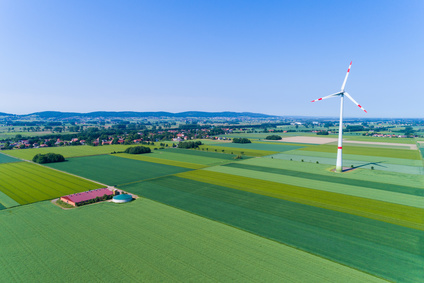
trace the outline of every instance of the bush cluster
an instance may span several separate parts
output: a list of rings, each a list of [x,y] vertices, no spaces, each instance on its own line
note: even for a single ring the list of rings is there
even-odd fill
[[[233,143],[251,143],[251,141],[249,139],[245,138],[234,138],[232,142]]]
[[[317,134],[318,135],[329,135],[328,131],[324,130],[320,130],[322,131],[318,131]]]
[[[80,202],[76,203],[76,206],[81,206],[83,205],[95,203],[100,201],[104,201],[110,199],[114,198],[113,197],[113,195],[109,195],[105,194],[101,197],[96,197],[96,198],[85,201]]]
[[[32,161],[38,163],[42,164],[43,163],[48,163],[61,162],[65,161],[65,159],[62,154],[48,153],[46,154],[38,154],[33,157]]]
[[[266,139],[267,140],[280,140],[283,138],[281,136],[277,135],[269,135],[271,136],[267,136]]]
[[[150,153],[151,151],[152,150],[148,147],[140,146],[137,146],[133,147],[129,147],[123,152],[130,154],[139,154]]]
[[[200,141],[192,142],[194,141],[190,141],[186,142],[179,142],[178,147],[179,148],[183,148],[187,149],[194,148],[198,148],[201,144],[202,146],[202,142]]]

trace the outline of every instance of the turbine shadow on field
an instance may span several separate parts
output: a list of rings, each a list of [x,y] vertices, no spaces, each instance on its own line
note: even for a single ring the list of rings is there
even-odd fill
[[[380,165],[380,163],[384,163],[386,161],[380,161],[378,162],[371,162],[359,165],[349,168],[343,170],[344,172],[349,171],[363,167],[365,167],[371,165],[371,166],[373,165],[382,167],[387,168],[386,166]]]

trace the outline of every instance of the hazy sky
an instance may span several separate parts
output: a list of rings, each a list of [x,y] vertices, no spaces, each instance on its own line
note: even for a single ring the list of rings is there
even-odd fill
[[[345,115],[352,117],[424,117],[424,93],[422,89],[424,74],[424,0],[390,1],[233,1],[229,0],[115,1],[0,0],[0,112],[21,114],[48,110],[86,112],[102,110],[109,111],[164,111],[177,112],[194,110],[205,111],[246,111],[280,115],[301,115],[338,116],[339,100],[335,98],[315,103],[309,101],[339,91],[349,63],[353,62],[346,89],[370,114],[366,114],[345,99]]]

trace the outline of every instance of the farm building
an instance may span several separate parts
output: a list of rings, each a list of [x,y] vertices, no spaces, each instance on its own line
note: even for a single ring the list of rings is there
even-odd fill
[[[102,197],[105,195],[109,196],[113,195],[113,192],[106,188],[99,188],[101,189],[97,189],[79,193],[77,193],[61,197],[60,199],[64,202],[72,205],[75,206],[79,203],[94,199],[97,197]]]

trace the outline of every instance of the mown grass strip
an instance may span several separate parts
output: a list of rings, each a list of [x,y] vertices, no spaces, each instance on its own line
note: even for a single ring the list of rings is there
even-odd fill
[[[257,150],[251,149],[245,149],[241,147],[240,148],[236,147],[226,147],[227,143],[226,145],[221,146],[201,145],[200,148],[210,152],[217,152],[228,153],[236,155],[244,155],[248,156],[257,157],[265,156],[275,154],[280,152],[274,151]]]
[[[360,155],[380,157],[386,157],[406,159],[416,160],[420,160],[421,158],[420,154],[418,150],[393,149],[385,148],[363,147],[348,146],[350,145],[346,144],[343,148],[343,153],[345,154]],[[328,145],[324,144],[324,145],[315,146],[311,146],[297,149],[300,151],[313,151],[329,153],[337,153],[337,147],[333,145]]]
[[[203,170],[196,170],[175,175],[180,177],[198,181],[232,188],[277,198],[304,204],[356,215],[407,227],[422,230],[424,231],[424,209],[359,197],[312,189],[246,177],[237,176],[229,174],[214,172]]]
[[[412,195],[417,196],[424,196],[424,188],[419,188],[399,185],[395,185],[386,183],[382,183],[370,181],[366,181],[357,179],[349,179],[337,177],[337,175],[331,176],[306,172],[296,171],[292,170],[275,168],[260,166],[250,165],[238,163],[229,163],[231,164],[221,165],[230,167],[256,171],[290,176],[314,180],[348,185],[371,188],[385,191],[389,191]]]
[[[124,154],[126,153],[122,154],[114,154],[114,156],[131,159],[149,162],[180,167],[192,169],[199,169],[207,167],[206,165],[203,165],[191,163],[172,160],[152,157],[145,154],[143,155]]]
[[[206,183],[171,176],[167,176],[150,181],[124,187],[129,191],[211,219],[219,221],[239,228],[295,247],[330,259],[360,270],[394,281],[414,281],[424,274],[422,267],[424,263],[423,250],[419,247],[423,236],[420,231],[361,217],[274,198]]]

